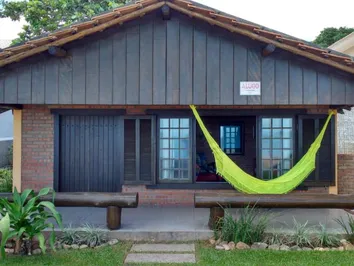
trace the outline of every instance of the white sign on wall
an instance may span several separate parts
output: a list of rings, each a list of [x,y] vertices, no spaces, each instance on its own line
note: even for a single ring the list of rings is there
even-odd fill
[[[240,82],[240,95],[261,95],[261,82],[256,82],[251,81],[247,82]]]

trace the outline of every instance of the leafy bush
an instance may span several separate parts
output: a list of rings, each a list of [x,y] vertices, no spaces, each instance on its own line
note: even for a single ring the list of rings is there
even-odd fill
[[[250,244],[261,241],[264,239],[265,230],[269,221],[269,214],[262,214],[257,208],[248,206],[240,210],[239,213],[238,218],[234,219],[230,213],[226,209],[224,218],[220,220],[220,230],[217,232],[220,236],[223,241],[234,241],[235,243],[241,241],[245,243]]]
[[[6,255],[5,251],[5,247],[6,243],[11,236],[10,229],[10,219],[8,214],[6,214],[0,221],[0,230],[1,234],[0,251],[1,256],[2,260]]]
[[[7,158],[9,166],[12,167],[13,165],[13,145],[11,145],[8,150],[7,154]]]
[[[12,187],[13,181],[12,170],[8,168],[0,168],[0,192],[10,192],[12,191]]]
[[[347,225],[342,216],[339,218],[334,219],[342,228],[345,231],[347,240],[348,240],[352,243],[354,243],[354,216],[347,214],[348,220],[348,225]]]
[[[293,230],[294,232],[292,236],[290,237],[290,241],[294,244],[300,247],[308,246],[310,247],[314,246],[312,244],[310,232],[310,227],[308,227],[308,222],[307,220],[304,224],[297,222],[295,218],[293,218],[294,226]]]
[[[340,241],[340,240],[337,236],[329,234],[327,230],[326,226],[321,223],[319,225],[319,232],[317,233],[316,240],[315,239],[316,246],[325,247],[336,247],[339,245]]]
[[[107,234],[105,230],[101,228],[94,227],[94,226],[87,223],[81,227],[76,229],[71,227],[71,225],[63,230],[63,233],[61,237],[60,236],[60,241],[64,244],[70,245],[75,244],[82,245],[84,244],[90,246],[88,247],[93,247],[98,246],[108,241]]]
[[[44,254],[46,250],[45,239],[42,231],[48,228],[52,229],[49,240],[49,243],[54,251],[55,234],[54,231],[54,224],[48,221],[49,219],[53,218],[60,227],[62,227],[62,220],[61,215],[57,212],[53,203],[48,201],[40,201],[40,197],[47,195],[52,191],[50,188],[44,188],[36,195],[34,191],[29,189],[24,190],[23,193],[19,194],[16,188],[13,194],[13,202],[10,202],[8,199],[0,198],[0,215],[3,217],[8,214],[10,219],[10,225],[13,235],[16,239],[16,245],[15,252],[18,253],[24,240],[27,239],[31,242],[34,237],[38,239],[40,248]],[[53,193],[53,199],[54,197],[54,191]]]

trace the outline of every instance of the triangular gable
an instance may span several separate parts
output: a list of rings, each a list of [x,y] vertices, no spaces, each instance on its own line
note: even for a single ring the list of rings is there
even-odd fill
[[[277,47],[290,52],[333,67],[354,74],[354,63],[352,57],[342,54],[340,54],[328,49],[322,49],[315,45],[284,34],[266,28],[261,26],[201,5],[191,1],[179,0],[168,0],[164,1],[154,0],[142,0],[130,5],[126,5],[100,15],[94,17],[90,20],[74,24],[69,27],[59,30],[47,35],[17,46],[7,48],[0,52],[0,67],[10,64],[43,52],[47,50],[51,47],[58,47],[78,39],[88,36],[106,29],[140,17],[146,14],[159,9],[166,4],[172,9],[192,17],[202,20],[206,22],[264,43],[273,45]]]

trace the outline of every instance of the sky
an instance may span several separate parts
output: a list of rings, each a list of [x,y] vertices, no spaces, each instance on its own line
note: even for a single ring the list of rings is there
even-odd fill
[[[328,27],[339,27],[341,26],[354,27],[354,21],[353,16],[354,4],[354,0],[337,0],[333,1],[323,0],[295,0],[290,1],[284,0],[194,0],[200,3],[253,22],[267,27],[307,41],[313,41],[323,28]],[[21,29],[24,22],[13,22],[9,19],[0,19],[0,39],[12,39],[16,38],[17,34]]]

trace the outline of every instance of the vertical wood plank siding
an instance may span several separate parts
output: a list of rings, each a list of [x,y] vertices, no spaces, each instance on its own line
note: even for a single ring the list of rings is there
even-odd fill
[[[93,192],[116,192],[120,190],[120,168],[118,163],[119,155],[114,151],[119,149],[119,117],[113,116],[62,116],[60,128],[60,141],[61,145],[60,154],[60,174],[59,191],[64,192],[78,191]]]
[[[170,20],[164,20],[156,13],[148,15],[142,18],[74,42],[67,45],[68,56],[64,58],[56,58],[44,53],[38,57],[34,57],[0,70],[0,104],[26,103],[39,104],[161,104],[186,105],[190,104],[233,105],[252,105],[256,104],[269,105],[279,104],[283,105],[348,104],[354,104],[354,76],[291,54],[280,49],[265,57],[261,55],[264,44],[246,38],[174,12]],[[239,81],[261,81],[261,96],[240,96]]]

